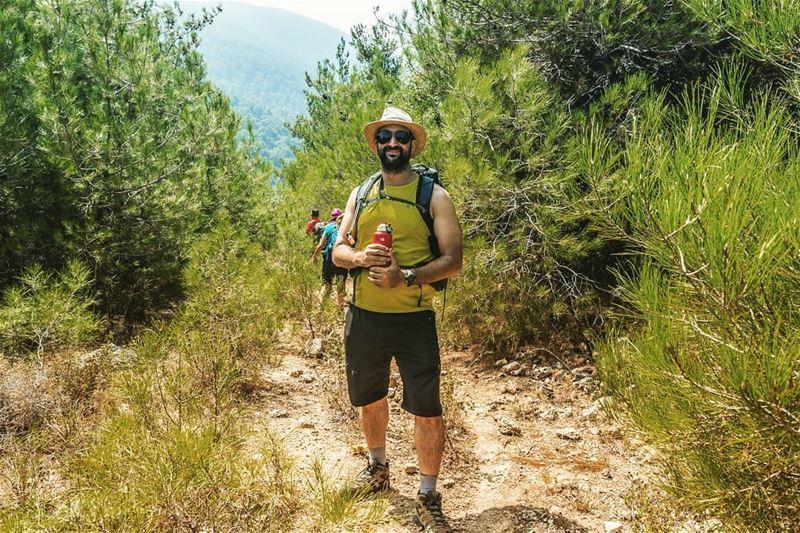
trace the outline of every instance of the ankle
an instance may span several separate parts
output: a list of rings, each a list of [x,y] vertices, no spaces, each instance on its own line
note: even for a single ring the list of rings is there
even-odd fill
[[[420,474],[420,484],[419,493],[423,495],[436,492],[436,488],[438,477],[437,475],[432,475]]]
[[[385,451],[385,447],[378,448],[369,448],[368,452],[369,456],[369,460],[371,464],[379,464],[383,466],[387,464],[386,454]]]

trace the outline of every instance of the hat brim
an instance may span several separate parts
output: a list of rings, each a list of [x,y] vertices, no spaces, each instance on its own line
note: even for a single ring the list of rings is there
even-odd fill
[[[364,128],[364,137],[373,153],[378,154],[377,143],[375,136],[378,130],[385,126],[394,125],[403,127],[411,131],[413,136],[413,146],[411,154],[412,158],[424,151],[427,140],[427,135],[423,126],[416,123],[399,120],[381,120],[368,123]]]

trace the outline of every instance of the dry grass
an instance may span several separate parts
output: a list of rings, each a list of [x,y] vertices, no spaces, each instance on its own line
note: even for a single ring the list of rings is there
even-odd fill
[[[597,459],[578,456],[574,457],[565,457],[552,451],[545,450],[536,457],[526,456],[516,456],[512,457],[513,461],[520,464],[529,465],[538,468],[552,467],[557,465],[565,468],[575,473],[595,473],[600,472],[608,468],[610,463],[605,459]]]

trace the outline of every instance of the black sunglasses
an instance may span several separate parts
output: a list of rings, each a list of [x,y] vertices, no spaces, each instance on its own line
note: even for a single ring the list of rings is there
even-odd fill
[[[398,130],[394,132],[394,133],[388,130],[379,130],[376,134],[376,141],[381,144],[387,143],[391,140],[392,136],[401,144],[406,144],[410,142],[413,137],[409,131],[403,130]]]

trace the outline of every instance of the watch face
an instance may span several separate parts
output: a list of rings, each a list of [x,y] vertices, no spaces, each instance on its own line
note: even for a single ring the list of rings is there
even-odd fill
[[[407,270],[406,272],[405,270],[405,276],[406,286],[410,286],[414,283],[416,278],[415,274],[411,270]]]

